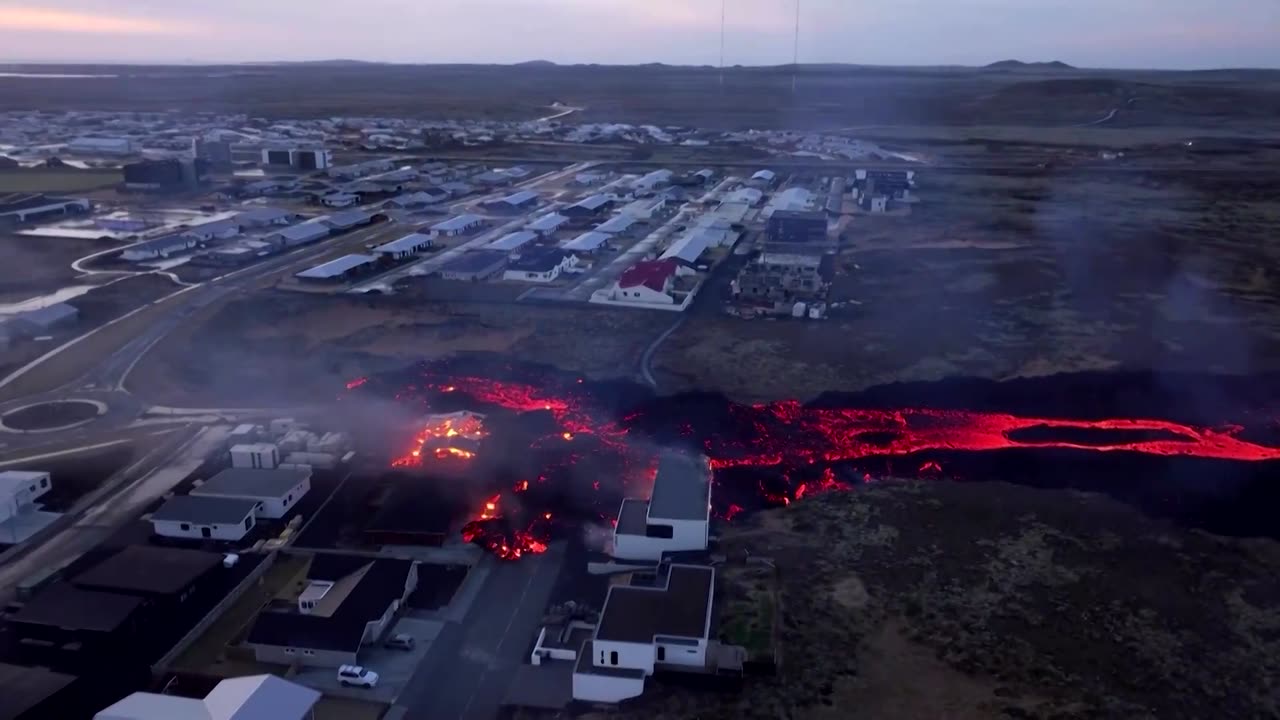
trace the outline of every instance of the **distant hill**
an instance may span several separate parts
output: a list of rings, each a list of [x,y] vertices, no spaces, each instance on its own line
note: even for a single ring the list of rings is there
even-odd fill
[[[551,61],[538,59],[540,60],[533,60],[513,64],[513,67],[558,67],[557,63]]]
[[[1077,69],[1066,63],[1060,61],[1038,62],[1029,63],[1017,60],[1011,59],[992,63],[984,67],[988,69],[1031,69],[1054,70],[1071,70]]]

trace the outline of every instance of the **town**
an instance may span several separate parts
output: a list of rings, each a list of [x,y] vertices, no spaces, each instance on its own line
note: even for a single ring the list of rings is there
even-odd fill
[[[3,622],[5,687],[24,709],[13,717],[90,716],[103,720],[199,716],[231,718],[265,704],[280,718],[487,717],[509,710],[556,712],[573,705],[613,704],[642,697],[650,676],[681,674],[713,693],[776,671],[776,573],[766,557],[724,557],[715,550],[711,468],[705,456],[662,450],[651,487],[608,512],[615,524],[584,553],[577,543],[526,539],[519,549],[477,538],[468,511],[414,485],[377,480],[380,453],[340,424],[300,407],[288,418],[264,409],[147,407],[124,388],[141,356],[198,310],[236,293],[263,288],[318,303],[335,296],[457,295],[481,302],[680,315],[698,303],[733,317],[820,323],[836,305],[831,283],[855,222],[908,216],[916,202],[916,158],[843,138],[787,133],[726,133],[647,126],[567,124],[567,106],[550,119],[524,123],[424,123],[382,118],[284,122],[232,117],[91,113],[9,113],[0,144],[12,173],[85,182],[84,189],[13,191],[0,199],[0,224],[10,237],[84,248],[68,260],[87,285],[32,288],[21,301],[0,305],[0,358],[9,388],[18,387],[64,350],[166,302],[176,308],[108,358],[83,384],[0,402],[4,507],[0,575],[10,588]],[[418,448],[463,474],[488,437],[483,414],[466,412],[417,420],[448,443]],[[720,148],[762,159],[736,163],[583,159],[574,151],[618,144],[697,151]],[[80,455],[122,435],[149,451],[133,465],[99,473],[66,470]],[[85,298],[131,281],[141,288],[114,301],[112,318]],[[551,142],[563,156],[494,162],[486,152],[508,155]],[[504,677],[455,653],[476,644],[494,654]],[[843,161],[842,172],[805,165]],[[492,500],[480,522],[501,516]]]

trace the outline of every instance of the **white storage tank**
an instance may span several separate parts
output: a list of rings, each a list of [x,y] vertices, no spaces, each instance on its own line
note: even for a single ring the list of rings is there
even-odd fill
[[[263,469],[275,469],[279,464],[280,458],[278,449],[275,445],[264,443],[260,444],[249,444],[235,445],[231,449],[232,468]]]

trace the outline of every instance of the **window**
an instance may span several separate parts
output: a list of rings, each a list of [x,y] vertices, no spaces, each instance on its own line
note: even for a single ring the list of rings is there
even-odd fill
[[[616,651],[610,651],[610,661],[612,665],[617,666],[619,661],[618,652]]]
[[[47,488],[49,485],[49,479],[47,478],[42,478],[40,482],[40,486],[43,488]]]
[[[191,527],[189,523],[181,523],[179,528],[183,531],[190,531]]]
[[[292,648],[285,648],[284,651],[285,654],[291,654],[289,655],[295,654],[295,650]]]
[[[657,649],[657,662],[665,662],[666,658],[666,650],[665,646],[659,645]]]
[[[669,539],[673,538],[674,534],[673,526],[669,525],[655,524],[650,524],[646,526],[646,537],[654,538]]]
[[[314,656],[314,651],[309,649],[307,649],[303,651],[305,656]]]
[[[252,517],[247,517],[244,522],[244,528],[247,530],[251,528],[253,521]]]

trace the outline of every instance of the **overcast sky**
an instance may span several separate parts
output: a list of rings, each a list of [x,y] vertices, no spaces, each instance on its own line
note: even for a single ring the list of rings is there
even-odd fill
[[[560,62],[719,64],[721,0],[18,0],[0,0],[0,60],[42,62],[226,62],[347,58],[412,63],[504,63],[538,59]],[[999,59],[1060,60],[1080,66],[1161,68],[1280,67],[1280,0],[801,0],[800,61],[872,64],[985,64]],[[795,0],[728,0],[727,64],[785,64],[792,60]]]

